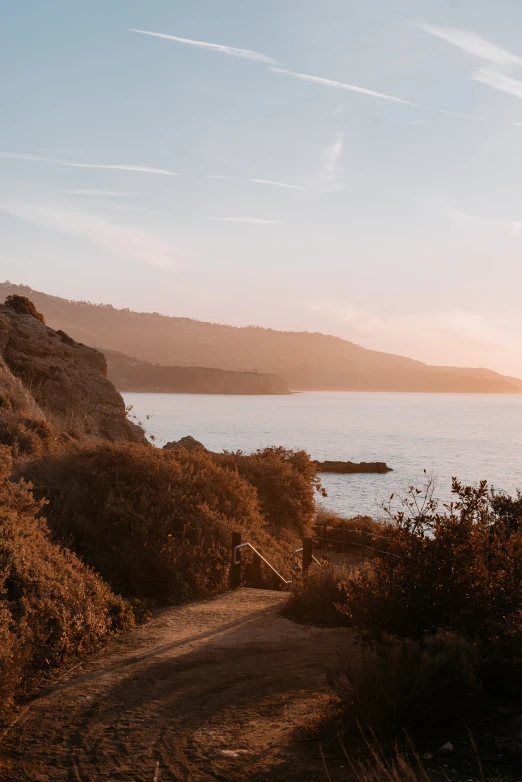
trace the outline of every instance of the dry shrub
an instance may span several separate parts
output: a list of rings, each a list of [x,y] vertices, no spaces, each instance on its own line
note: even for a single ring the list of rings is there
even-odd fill
[[[453,489],[459,499],[443,513],[428,509],[419,514],[400,513],[395,517],[396,529],[390,540],[388,556],[354,574],[346,583],[346,602],[344,611],[358,629],[375,637],[384,632],[405,637],[419,638],[442,628],[461,632],[470,639],[490,637],[499,633],[499,628],[517,626],[522,608],[522,529],[498,514],[492,501],[495,497],[484,482],[478,487],[464,487],[455,480]]]
[[[415,750],[411,741],[406,741],[406,747],[402,750],[397,747],[390,753],[370,736],[366,740],[369,757],[362,761],[354,762],[341,739],[341,746],[351,771],[347,778],[360,782],[429,782],[441,779],[440,773],[432,774],[426,770],[419,755]],[[329,780],[330,776],[325,763],[326,774]],[[448,779],[448,775],[442,774],[443,779]],[[501,778],[497,778],[497,782],[502,782]],[[480,762],[477,768],[481,771]]]
[[[330,528],[341,529],[350,529],[368,533],[372,535],[387,535],[390,531],[390,524],[386,522],[376,520],[369,516],[356,516],[351,518],[343,516],[333,511],[319,505],[316,514],[316,525],[325,525]]]
[[[348,724],[360,727],[365,734],[372,735],[380,742],[389,742],[404,730],[435,729],[441,725],[447,728],[466,713],[478,692],[477,677],[478,654],[475,646],[459,635],[441,631],[420,641],[384,635],[369,645],[356,648],[345,665],[332,676],[332,683],[342,699]]]
[[[12,403],[10,397],[5,394],[0,392],[0,410],[3,413],[12,409]]]
[[[260,513],[255,489],[244,481],[238,474],[217,464],[211,455],[201,450],[163,451],[146,446],[129,444],[105,444],[48,459],[39,465],[38,484],[56,487],[49,492],[48,521],[55,537],[71,548],[100,573],[118,591],[125,595],[167,602],[208,595],[226,588],[230,561],[230,543],[232,530],[243,530],[245,538],[261,548],[271,562],[275,557],[274,544],[264,530],[264,522]]]
[[[345,615],[338,610],[337,606],[345,603],[346,598],[344,583],[349,577],[349,571],[341,566],[313,564],[307,572],[294,578],[291,592],[284,608],[285,614],[297,620],[312,622],[316,624],[332,624],[337,625],[349,623]]]
[[[323,493],[315,465],[306,452],[286,449],[282,447],[269,447],[257,451],[251,455],[246,455],[239,451],[226,453],[217,457],[220,464],[236,472],[256,489],[261,511],[268,525],[268,531],[275,537],[293,541],[301,539],[310,534],[315,510],[315,492]]]
[[[26,314],[34,317],[43,323],[46,323],[42,313],[38,312],[33,302],[28,297],[12,294],[6,297],[4,304],[4,306],[8,307],[17,313],[22,315]]]
[[[355,770],[354,777],[357,782],[429,782],[432,778],[425,770],[418,756],[414,756],[413,761],[406,755],[398,751],[390,757],[381,751],[375,751],[370,761],[358,765]]]
[[[16,697],[20,696],[38,676],[76,656],[88,652],[108,633],[130,626],[133,621],[131,613],[122,600],[114,595],[103,581],[72,554],[51,542],[45,521],[40,517],[42,503],[34,499],[30,485],[21,480],[15,484],[7,479],[13,469],[9,451],[5,446],[0,449],[0,719],[5,716]]]
[[[380,737],[393,734],[398,725],[419,729],[427,719],[432,725],[437,719],[450,720],[464,714],[479,681],[497,694],[519,693],[522,682],[522,527],[519,513],[520,498],[499,497],[483,482],[477,487],[463,486],[455,480],[452,488],[458,500],[439,513],[435,502],[428,496],[427,503],[420,499],[418,490],[411,489],[403,511],[397,514],[386,557],[351,572],[344,583],[344,601],[340,611],[369,646],[356,661],[347,661],[344,672],[345,686],[339,681],[343,697],[360,720],[373,728]],[[443,697],[437,697],[432,689],[433,680]]]
[[[37,457],[52,450],[56,444],[56,435],[52,426],[44,418],[37,418],[15,412],[0,410],[0,444],[8,446],[11,450],[12,456],[16,459],[22,457]]]

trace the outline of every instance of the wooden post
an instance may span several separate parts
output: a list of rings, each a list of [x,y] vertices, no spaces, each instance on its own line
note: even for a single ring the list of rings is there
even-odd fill
[[[342,532],[342,554],[346,553],[347,547],[347,541],[348,535],[347,530],[343,529]]]
[[[252,569],[253,575],[253,586],[256,588],[262,588],[261,559],[258,554],[254,554],[253,557]]]
[[[323,526],[323,545],[324,551],[326,554],[327,548],[327,527],[325,523]]]
[[[241,581],[241,555],[240,550],[236,552],[235,550],[237,546],[241,544],[241,533],[237,532],[232,532],[232,549],[231,562],[229,574],[229,582],[231,590],[235,590],[239,588]]]
[[[303,573],[306,572],[312,563],[313,542],[313,538],[305,538],[303,541],[302,564]]]

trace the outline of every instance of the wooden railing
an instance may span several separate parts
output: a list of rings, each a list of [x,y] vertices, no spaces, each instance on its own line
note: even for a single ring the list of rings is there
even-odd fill
[[[344,554],[354,550],[365,550],[379,556],[383,556],[387,554],[388,550],[388,537],[374,533],[369,531],[345,528],[329,527],[326,525],[315,525],[313,528],[314,535],[313,539],[314,543],[314,548],[327,552],[331,552]]]

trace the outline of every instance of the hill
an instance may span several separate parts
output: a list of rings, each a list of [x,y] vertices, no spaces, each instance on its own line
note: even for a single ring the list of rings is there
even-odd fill
[[[54,328],[63,330],[79,342],[136,357],[140,361],[169,366],[216,368],[229,371],[254,371],[278,375],[294,390],[340,390],[494,393],[522,393],[522,380],[506,377],[487,369],[462,369],[450,367],[433,367],[409,358],[370,350],[340,338],[318,333],[278,331],[259,327],[236,327],[153,313],[138,313],[127,309],[119,310],[111,306],[68,300],[32,290],[28,287],[4,283],[0,287],[0,297],[15,293],[28,296],[45,316],[47,323]]]
[[[283,379],[275,375],[267,373],[230,371],[205,367],[164,366],[138,360],[116,351],[103,350],[107,361],[108,378],[119,391],[187,393],[238,395],[265,395],[290,393]]]

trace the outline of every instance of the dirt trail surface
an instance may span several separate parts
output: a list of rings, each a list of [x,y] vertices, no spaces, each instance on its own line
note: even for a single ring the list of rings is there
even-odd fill
[[[12,782],[95,782],[102,780],[133,782],[169,782],[173,780],[325,780],[316,744],[300,740],[302,730],[323,707],[329,693],[325,681],[326,666],[334,664],[350,642],[349,630],[301,626],[279,615],[285,594],[246,589],[206,601],[168,610],[80,666],[34,702],[0,744],[0,779]]]

